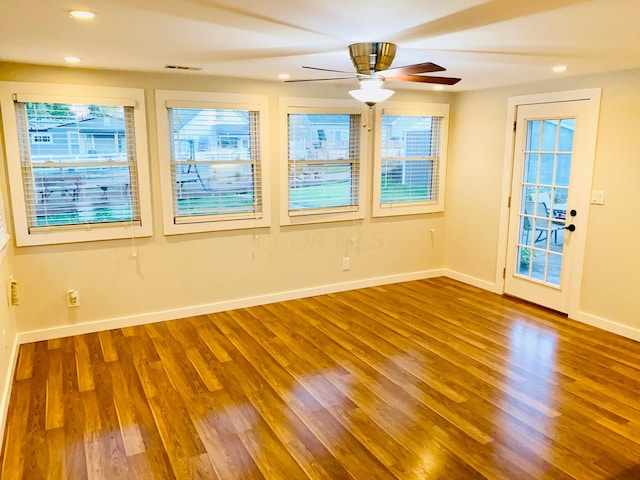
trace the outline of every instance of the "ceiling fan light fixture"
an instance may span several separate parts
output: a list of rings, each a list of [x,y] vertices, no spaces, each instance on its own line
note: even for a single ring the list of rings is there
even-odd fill
[[[351,90],[348,92],[353,98],[366,104],[371,107],[377,103],[384,101],[391,97],[395,92],[392,90],[382,88],[384,83],[383,80],[376,78],[366,78],[361,80],[360,81],[360,89]]]

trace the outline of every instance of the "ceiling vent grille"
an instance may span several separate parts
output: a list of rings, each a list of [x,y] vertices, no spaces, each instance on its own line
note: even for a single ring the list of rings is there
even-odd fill
[[[200,67],[195,67],[179,65],[165,65],[164,69],[171,70],[180,70],[199,71],[203,69]]]

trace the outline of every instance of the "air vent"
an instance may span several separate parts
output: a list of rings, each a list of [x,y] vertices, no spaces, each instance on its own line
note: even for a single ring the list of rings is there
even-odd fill
[[[180,70],[199,71],[203,69],[200,67],[195,67],[179,65],[165,65],[164,69],[171,70]]]

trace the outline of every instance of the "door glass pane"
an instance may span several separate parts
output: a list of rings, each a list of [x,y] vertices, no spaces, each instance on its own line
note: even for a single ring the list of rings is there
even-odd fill
[[[556,172],[555,181],[555,185],[564,186],[569,186],[570,175],[571,161],[572,156],[569,154],[559,154],[557,157]]]
[[[536,183],[538,171],[538,160],[539,156],[536,152],[535,154],[526,154],[525,168],[525,172],[524,179],[525,177],[525,182],[530,183]]]
[[[523,245],[532,246],[533,239],[532,230],[533,222],[533,218],[525,216],[521,217],[520,230],[519,242]]]
[[[537,120],[528,121],[526,148],[529,151],[538,151],[540,142],[540,126],[541,122]]]
[[[516,275],[554,287],[559,287],[563,260],[564,232],[572,155],[574,119],[553,119],[529,120],[527,126],[526,150],[523,155],[522,197],[520,207],[520,218],[516,267]]]
[[[532,257],[531,271],[530,275],[532,279],[536,280],[543,281],[545,277],[545,269],[546,265],[544,253],[536,249],[532,250]]]
[[[516,270],[519,275],[529,276],[530,272],[531,262],[531,254],[532,250],[530,248],[526,248],[520,247],[518,250],[518,260]]]
[[[573,141],[575,125],[575,119],[570,118],[568,119],[562,119],[560,123],[559,140],[558,151],[565,152],[571,152],[573,148]]]
[[[543,128],[542,141],[542,151],[548,152],[552,152],[556,151],[557,139],[558,125],[559,121],[557,120],[547,119],[542,122],[544,126]]]
[[[539,183],[542,184],[551,185],[553,182],[554,166],[554,154],[541,154],[540,168]]]

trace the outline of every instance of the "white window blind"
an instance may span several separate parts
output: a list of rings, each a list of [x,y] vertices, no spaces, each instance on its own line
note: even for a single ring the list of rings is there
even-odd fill
[[[41,230],[62,229],[119,224],[140,225],[140,207],[138,197],[138,177],[137,173],[133,107],[118,105],[29,102],[15,101],[15,106],[22,177],[29,233]]]
[[[443,117],[435,116],[382,115],[381,137],[380,207],[436,201],[440,199],[439,171],[441,160],[441,138]]]
[[[259,112],[247,110],[202,108],[168,108],[169,121],[170,157],[173,192],[173,215],[175,224],[262,217],[262,205]]]
[[[288,118],[288,203],[289,215],[296,215],[357,210],[360,202],[360,114],[325,114],[289,113]]]

